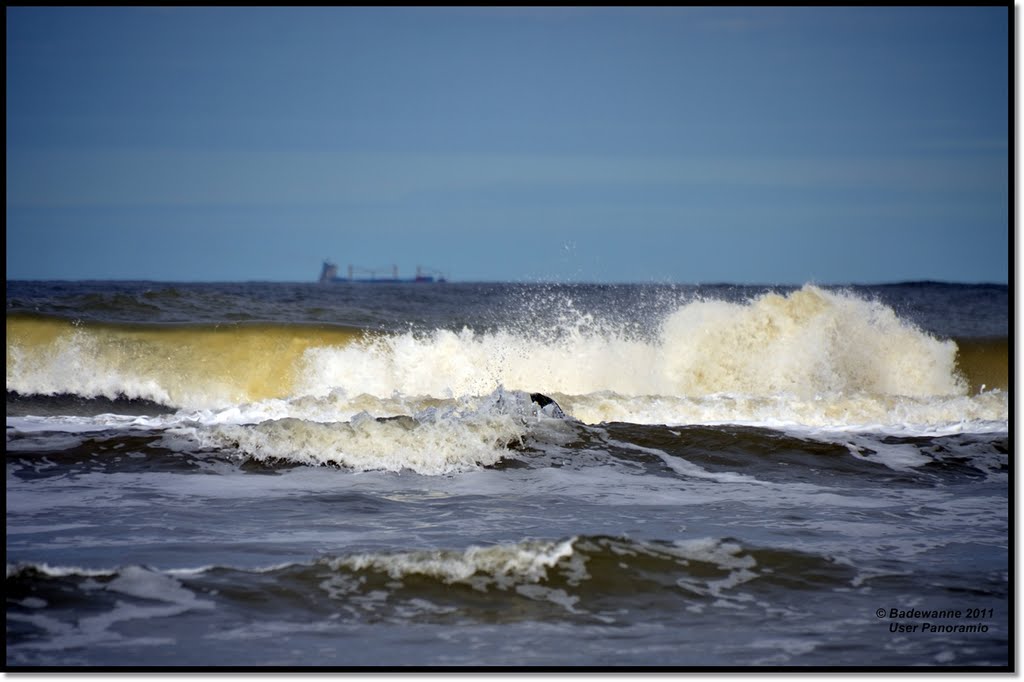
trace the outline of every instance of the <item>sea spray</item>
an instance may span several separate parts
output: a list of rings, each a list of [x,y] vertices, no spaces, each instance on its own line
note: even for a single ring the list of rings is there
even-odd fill
[[[841,393],[904,396],[963,395],[967,386],[956,370],[956,343],[938,340],[903,320],[883,304],[809,285],[787,296],[769,293],[743,304],[717,301],[694,301],[682,305],[663,320],[655,338],[640,340],[633,331],[601,323],[588,316],[562,320],[556,329],[529,334],[504,330],[479,334],[469,329],[390,335],[340,348],[324,347],[309,350],[299,390],[319,396],[340,385],[352,394],[362,392],[382,397],[394,394],[452,397],[485,393],[498,384],[520,390],[540,390],[575,396],[606,392],[624,396],[695,397],[722,393],[764,397],[787,395],[802,398]]]
[[[375,417],[413,414],[424,406],[491,394],[496,387],[555,395],[587,422],[615,419],[670,423],[732,421],[762,423],[773,417],[786,423],[876,423],[949,421],[952,408],[968,419],[1005,420],[1006,394],[975,394],[961,406],[969,388],[957,365],[957,344],[922,331],[879,301],[808,285],[787,295],[766,292],[743,303],[704,298],[660,305],[661,316],[642,329],[636,323],[578,308],[572,299],[546,301],[563,307],[547,312],[544,325],[512,317],[504,327],[481,331],[467,327],[378,334],[343,328],[269,325],[177,326],[89,324],[19,315],[7,318],[7,387],[21,394],[141,398],[189,411],[252,415],[227,421],[255,421],[293,417],[324,422],[347,421],[365,408]],[[381,410],[357,406],[384,402],[398,405]]]

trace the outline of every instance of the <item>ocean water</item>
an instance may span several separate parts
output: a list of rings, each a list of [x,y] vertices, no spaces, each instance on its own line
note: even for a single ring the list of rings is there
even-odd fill
[[[1009,294],[1006,286],[927,283],[838,287],[498,284],[212,284],[8,281],[7,285],[6,576],[7,669],[188,666],[359,667],[868,667],[1004,668],[1011,667]]]

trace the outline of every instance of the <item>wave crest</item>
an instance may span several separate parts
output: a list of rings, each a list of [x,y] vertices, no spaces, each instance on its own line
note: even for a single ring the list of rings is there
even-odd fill
[[[570,304],[550,327],[530,326],[523,316],[486,333],[470,329],[373,335],[352,330],[267,325],[220,328],[83,325],[52,319],[8,317],[7,389],[25,395],[73,395],[140,398],[187,410],[244,410],[252,404],[313,402],[328,413],[332,396],[353,396],[364,402],[447,402],[488,395],[498,386],[521,391],[541,391],[579,408],[582,420],[651,420],[631,413],[630,404],[643,403],[645,413],[661,415],[675,406],[690,406],[682,414],[656,417],[664,422],[709,421],[771,422],[765,410],[781,409],[777,419],[800,422],[809,409],[816,425],[891,421],[906,404],[925,419],[936,410],[918,409],[917,404],[974,399],[979,380],[961,375],[956,342],[936,338],[903,319],[881,302],[807,285],[787,295],[768,293],[743,303],[699,299],[678,305],[648,330],[578,312]],[[963,368],[980,367],[987,373],[981,383],[996,382],[1006,366],[1005,350],[986,348],[985,362],[962,363]],[[994,412],[983,408],[980,419],[1001,420],[1006,411],[1004,395]],[[316,421],[346,421],[352,413],[317,415]],[[860,405],[851,420],[843,421],[850,405]],[[714,415],[698,417],[709,403]],[[349,440],[368,437],[356,429]],[[295,429],[284,423],[266,430]],[[295,416],[290,407],[277,417]]]

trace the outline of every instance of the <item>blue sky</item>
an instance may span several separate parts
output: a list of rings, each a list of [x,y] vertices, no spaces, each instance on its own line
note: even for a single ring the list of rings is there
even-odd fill
[[[443,270],[454,280],[734,283],[842,283],[916,280],[1007,282],[1009,255],[1009,8],[539,8],[51,8],[7,7],[7,279],[314,280],[324,259],[370,267],[395,263],[406,277],[418,264]]]

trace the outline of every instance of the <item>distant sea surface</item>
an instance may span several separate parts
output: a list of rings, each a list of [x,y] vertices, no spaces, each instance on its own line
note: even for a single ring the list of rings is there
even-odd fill
[[[326,284],[7,281],[6,580],[7,667],[12,668],[195,666],[447,666],[1006,667],[1011,664],[1009,295],[1007,286],[924,283],[839,287],[499,284]]]

